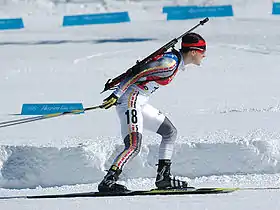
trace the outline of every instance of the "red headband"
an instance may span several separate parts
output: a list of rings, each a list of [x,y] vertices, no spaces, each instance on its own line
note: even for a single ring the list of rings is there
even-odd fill
[[[182,41],[182,45],[181,43],[182,47],[202,47],[206,46],[206,42],[202,40],[198,40],[200,41],[197,43],[184,43]]]

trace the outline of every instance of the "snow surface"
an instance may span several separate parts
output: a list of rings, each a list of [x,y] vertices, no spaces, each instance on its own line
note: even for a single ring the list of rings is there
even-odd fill
[[[179,134],[173,158],[172,172],[196,187],[280,187],[280,131],[279,127],[280,109],[279,59],[280,53],[280,34],[279,17],[271,15],[271,1],[262,0],[246,1],[227,1],[235,6],[236,14],[235,18],[223,18],[211,19],[209,23],[197,30],[206,38],[208,45],[207,57],[200,67],[189,66],[187,72],[181,72],[169,86],[163,88],[151,98],[150,103],[167,115],[178,128]],[[8,114],[19,113],[22,103],[82,102],[85,107],[97,105],[110,93],[99,95],[105,82],[133,65],[137,59],[143,58],[162,45],[195,25],[200,20],[172,21],[162,21],[159,8],[163,5],[168,5],[167,1],[96,1],[88,6],[76,0],[66,3],[47,1],[1,1],[1,17],[19,15],[27,20],[26,29],[18,31],[4,31],[0,33],[1,56],[0,89],[1,100],[0,121],[14,119]],[[92,111],[83,115],[68,116],[1,129],[0,138],[0,196],[27,195],[94,191],[117,153],[123,148],[117,115],[113,109]],[[0,209],[100,209],[183,209],[279,209],[279,191],[267,190],[263,191],[241,191],[226,195],[165,196],[121,198],[30,200],[0,200]],[[145,132],[141,153],[126,167],[121,177],[121,182],[132,189],[145,189],[154,187],[158,147],[161,139],[153,133]],[[133,11],[133,14],[149,14],[150,21],[135,16],[132,23],[66,28],[60,28],[57,20],[64,15],[81,12],[117,11],[119,9]],[[226,3],[223,1],[197,1],[201,4]],[[187,1],[169,1],[169,4],[182,4]],[[107,10],[102,3],[107,2]],[[103,5],[99,11],[97,4]],[[158,13],[149,13],[157,9]]]

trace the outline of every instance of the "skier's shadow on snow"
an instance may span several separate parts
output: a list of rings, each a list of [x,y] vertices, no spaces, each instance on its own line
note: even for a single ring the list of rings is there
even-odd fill
[[[157,39],[151,38],[121,38],[117,39],[107,39],[89,40],[52,40],[34,41],[28,41],[20,42],[16,41],[6,42],[0,42],[0,46],[9,45],[51,45],[66,44],[70,43],[77,44],[84,43],[93,44],[112,43],[125,43],[142,42],[155,40]]]

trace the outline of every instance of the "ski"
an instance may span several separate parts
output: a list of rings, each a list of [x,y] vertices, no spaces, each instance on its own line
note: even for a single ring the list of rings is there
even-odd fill
[[[135,191],[131,190],[122,193],[118,192],[113,193],[91,192],[76,193],[62,194],[39,195],[29,196],[22,196],[4,197],[0,197],[0,199],[14,199],[18,198],[33,199],[54,198],[67,198],[88,197],[106,197],[127,196],[142,196],[163,195],[174,195],[207,194],[217,194],[234,192],[235,191],[239,189],[237,188],[195,188],[189,187],[191,188],[177,189],[166,189],[138,190]]]
[[[149,196],[160,195],[164,196],[171,195],[185,195],[218,194],[226,194],[231,193],[237,191],[249,191],[272,190],[280,190],[280,187],[259,187],[237,188],[198,188],[188,187],[190,188],[178,189],[168,189],[160,190],[162,189],[140,190],[134,190],[136,191],[130,190],[129,191],[122,193],[112,193],[90,192],[75,193],[61,194],[54,194],[42,195],[20,196],[0,197],[1,201],[3,199],[43,199],[50,198],[48,199],[63,198],[68,198],[89,197],[96,198],[101,197],[134,196]]]

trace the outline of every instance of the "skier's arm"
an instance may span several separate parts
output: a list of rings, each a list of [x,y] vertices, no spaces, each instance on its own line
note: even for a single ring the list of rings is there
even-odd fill
[[[127,78],[120,83],[118,87],[114,92],[115,95],[119,97],[127,90],[129,86],[138,82],[139,81],[143,81],[147,80],[152,81],[153,79],[155,80],[161,78],[165,78],[171,76],[176,69],[177,67],[177,61],[171,58],[164,58],[164,57],[156,61],[154,61],[148,64],[146,69],[142,71],[138,74]]]
[[[117,103],[118,99],[128,88],[130,86],[138,82],[153,81],[163,78],[166,78],[172,75],[177,68],[178,62],[178,60],[168,57],[169,58],[163,57],[159,59],[159,60],[149,63],[145,69],[138,74],[128,77],[121,82],[118,87],[110,96],[103,100],[103,105],[102,103],[101,108],[107,109],[111,107]]]

